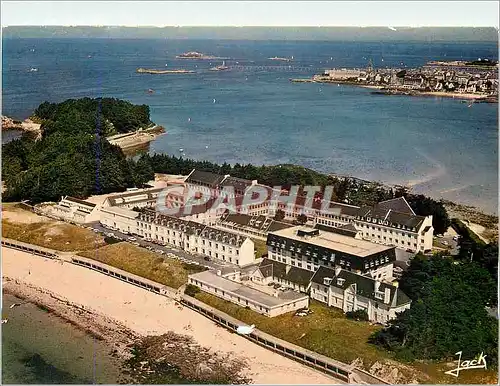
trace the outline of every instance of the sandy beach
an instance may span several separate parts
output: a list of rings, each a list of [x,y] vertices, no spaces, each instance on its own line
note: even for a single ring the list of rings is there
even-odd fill
[[[2,260],[3,282],[7,289],[19,290],[21,287],[30,300],[34,297],[42,304],[50,298],[55,299],[69,307],[77,308],[85,326],[97,333],[104,328],[112,328],[117,335],[127,336],[127,329],[139,336],[164,334],[170,331],[192,337],[200,345],[222,354],[230,354],[236,358],[246,360],[249,366],[247,375],[257,384],[340,384],[341,382],[319,372],[256,345],[244,338],[226,330],[199,314],[185,307],[181,309],[175,306],[174,301],[93,271],[66,263],[51,260],[2,247]]]

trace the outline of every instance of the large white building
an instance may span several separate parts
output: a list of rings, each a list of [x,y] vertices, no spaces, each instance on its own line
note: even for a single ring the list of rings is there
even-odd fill
[[[60,202],[52,206],[46,206],[41,209],[42,213],[57,217],[63,220],[80,224],[98,221],[99,217],[99,211],[95,204],[69,196],[63,196],[60,201]]]
[[[395,318],[398,313],[410,308],[411,302],[407,295],[396,286],[381,282],[377,280],[338,268],[334,269],[326,267],[320,267],[315,273],[311,280],[310,295],[311,298],[333,307],[339,308],[346,312],[361,310],[367,311],[369,321],[385,324],[390,320]]]
[[[234,192],[234,196],[226,199],[225,203],[233,202],[239,215],[273,217],[278,209],[283,210],[286,220],[294,220],[301,214],[308,216],[308,225],[341,228],[355,232],[354,237],[378,244],[395,247],[399,250],[413,253],[420,252],[427,252],[432,249],[433,235],[432,216],[420,216],[415,214],[405,198],[401,197],[382,202],[370,207],[359,207],[342,203],[314,200],[308,203],[304,197],[296,197],[294,206],[272,199],[276,191],[269,187],[260,185],[256,182],[212,173],[193,170],[183,184],[173,184],[168,186],[178,188],[166,194],[162,194],[162,188],[158,188],[120,194],[108,197],[103,206],[117,206],[122,208],[147,207],[162,211],[158,204],[158,200],[164,201],[165,207],[180,209],[174,216],[207,225],[228,228],[232,228],[236,231],[263,237],[264,228],[255,229],[253,219],[244,224],[238,224],[242,219],[234,216],[228,218],[236,221],[227,221],[228,215],[225,204],[218,208],[212,208],[214,202],[218,202],[221,189],[230,187]],[[243,193],[255,188],[261,188],[268,193],[268,197],[260,203],[245,204]],[[188,188],[194,188],[207,196],[208,201],[190,197],[195,201],[190,204],[186,202]],[[325,203],[329,211],[321,210]]]
[[[307,228],[298,226],[269,233],[267,238],[268,254],[269,259],[300,268],[315,272],[322,266],[335,268],[339,267],[359,274],[366,275],[379,280],[393,280],[393,263],[396,259],[395,248],[358,239],[353,237],[314,228]]]

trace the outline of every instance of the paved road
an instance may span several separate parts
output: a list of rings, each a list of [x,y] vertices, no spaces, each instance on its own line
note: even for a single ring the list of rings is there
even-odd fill
[[[137,239],[136,241],[140,247],[149,247],[153,248],[152,252],[160,251],[164,252],[163,256],[165,256],[188,263],[199,265],[211,269],[234,268],[238,268],[238,266],[230,263],[221,262],[214,259],[210,261],[205,260],[205,256],[196,254],[189,253],[171,246],[164,246],[143,240],[140,236],[133,235],[133,236],[128,235],[115,230],[111,230],[104,227],[99,223],[85,224],[102,234],[113,233],[116,237],[126,241],[129,237],[133,237]]]

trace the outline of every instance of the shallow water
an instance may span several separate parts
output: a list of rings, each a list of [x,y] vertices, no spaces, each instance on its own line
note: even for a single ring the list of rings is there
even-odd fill
[[[95,384],[116,383],[121,377],[120,361],[110,355],[111,348],[102,342],[60,318],[18,298],[8,294],[3,294],[3,300],[2,319],[8,319],[8,323],[2,324],[2,384]],[[22,305],[12,309],[8,308],[14,303],[22,303]]]

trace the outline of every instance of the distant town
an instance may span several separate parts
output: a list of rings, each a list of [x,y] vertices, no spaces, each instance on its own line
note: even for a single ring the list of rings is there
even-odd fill
[[[473,61],[430,61],[420,68],[383,68],[375,69],[370,63],[366,69],[355,68],[351,69],[343,68],[326,69],[323,74],[316,74],[310,79],[292,79],[293,82],[306,82],[350,84],[380,89],[377,94],[431,95],[461,97],[465,99],[473,99],[486,102],[498,102],[498,62],[485,59],[480,59]]]

